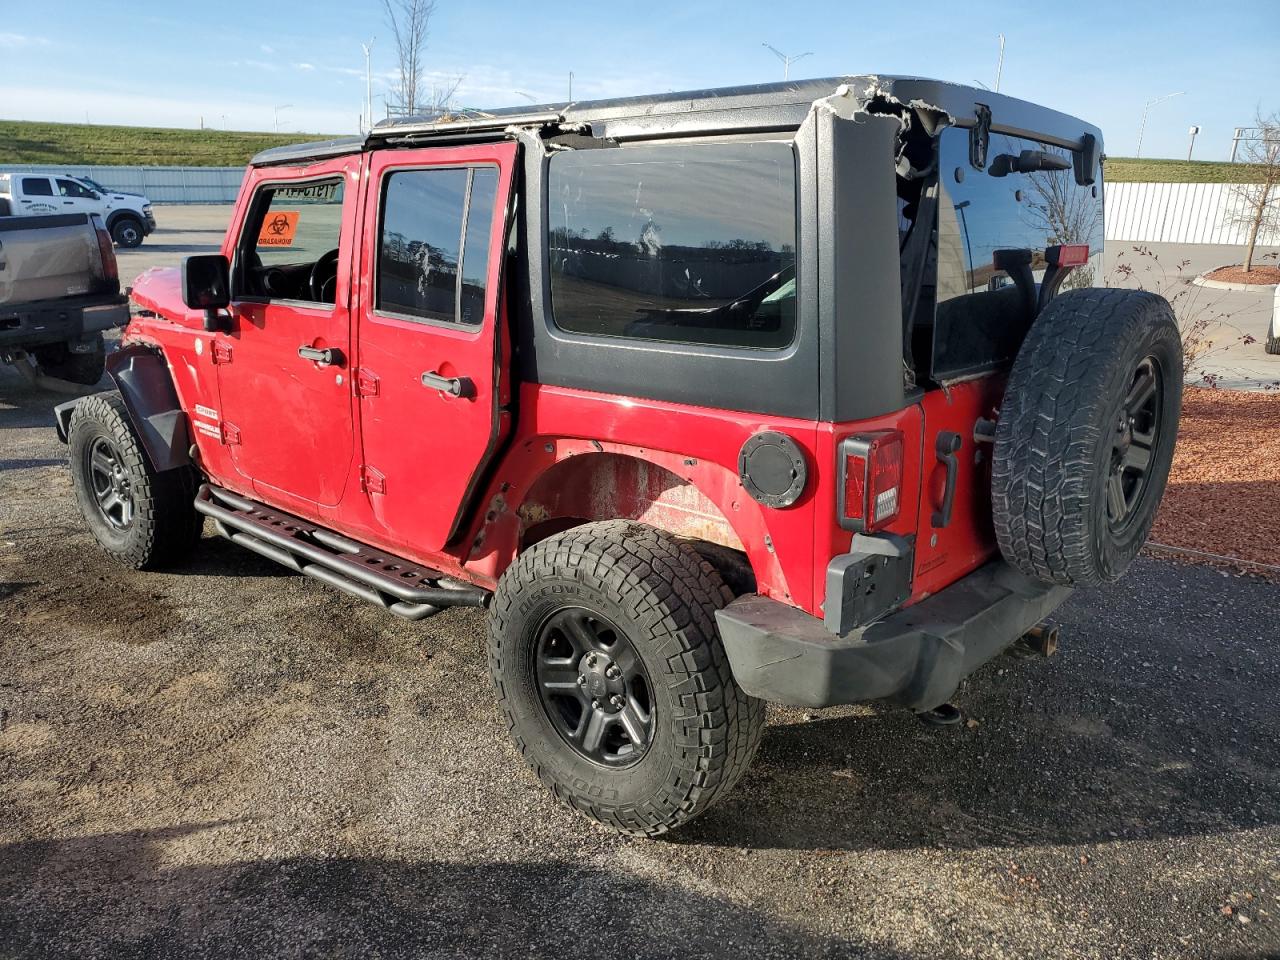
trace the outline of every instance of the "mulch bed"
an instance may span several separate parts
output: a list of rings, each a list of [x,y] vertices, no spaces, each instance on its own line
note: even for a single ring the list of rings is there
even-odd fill
[[[1170,480],[1150,537],[1151,541],[1280,567],[1280,394],[1232,391],[1190,387],[1185,390],[1181,424]]]
[[[1242,266],[1236,265],[1220,267],[1203,275],[1204,279],[1231,283],[1265,285],[1271,285],[1280,284],[1280,266],[1262,266],[1255,264],[1249,272],[1245,272]]]

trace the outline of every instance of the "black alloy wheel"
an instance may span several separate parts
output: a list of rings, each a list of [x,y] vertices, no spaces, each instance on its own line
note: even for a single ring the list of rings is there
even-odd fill
[[[547,619],[539,632],[534,663],[535,679],[543,707],[556,730],[577,754],[599,765],[622,768],[640,762],[654,739],[655,717],[651,683],[642,661],[630,640],[609,620],[580,606],[560,609]]]
[[[1107,511],[1109,524],[1114,533],[1122,533],[1141,512],[1138,508],[1149,487],[1148,479],[1154,451],[1161,439],[1163,388],[1163,377],[1158,363],[1154,357],[1148,356],[1141,361],[1133,375],[1132,382],[1119,410],[1113,440],[1111,472],[1107,482]]]
[[[135,507],[130,478],[121,454],[110,438],[100,435],[87,448],[85,454],[85,474],[88,478],[91,492],[98,511],[104,521],[116,530],[127,531],[132,525],[135,513]]]

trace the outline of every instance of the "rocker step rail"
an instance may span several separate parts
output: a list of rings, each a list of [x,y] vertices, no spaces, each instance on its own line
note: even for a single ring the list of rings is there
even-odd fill
[[[198,491],[194,505],[198,512],[213,519],[219,535],[294,570],[373,603],[406,620],[421,620],[448,606],[486,607],[489,596],[486,591],[445,578],[437,571],[339,535],[314,524],[205,483]]]

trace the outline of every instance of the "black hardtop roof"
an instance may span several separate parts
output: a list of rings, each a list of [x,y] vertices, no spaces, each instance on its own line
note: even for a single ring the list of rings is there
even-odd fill
[[[814,101],[833,94],[844,84],[858,97],[877,95],[909,105],[922,106],[945,112],[960,126],[973,125],[979,104],[992,110],[992,131],[1031,136],[1075,148],[1086,133],[1101,141],[1101,131],[1082,120],[1033,103],[974,87],[915,77],[868,75],[847,76],[717,88],[610,99],[462,111],[446,116],[417,116],[379,122],[369,134],[279,147],[260,152],[249,163],[254,166],[300,163],[384,147],[440,141],[501,139],[510,126],[587,125],[598,135],[629,139],[667,135],[693,135],[737,128],[782,129],[798,127]]]

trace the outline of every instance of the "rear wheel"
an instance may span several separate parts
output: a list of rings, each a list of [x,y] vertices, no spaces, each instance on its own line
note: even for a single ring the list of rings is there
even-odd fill
[[[97,334],[89,341],[79,344],[80,352],[73,352],[68,344],[54,344],[33,348],[32,353],[41,372],[51,377],[82,385],[93,386],[101,380],[105,369],[105,344],[101,334]]]
[[[143,226],[140,221],[132,217],[121,217],[111,226],[111,234],[115,243],[122,248],[136,248],[142,243],[144,236]]]
[[[76,405],[69,424],[68,441],[73,484],[80,509],[90,529],[101,546],[121,564],[140,569],[160,567],[183,557],[199,538],[203,520],[193,507],[196,475],[190,465],[158,473],[153,468],[134,429],[123,401],[118,391],[91,395]]]
[[[993,517],[998,541],[1005,559],[1028,575],[1047,582],[1069,585],[1113,581],[1122,574],[1145,542],[1168,478],[1178,426],[1183,378],[1181,339],[1172,311],[1165,299],[1143,291],[1083,289],[1066,292],[1050,302],[1034,324],[1015,361],[998,419],[992,474]]]
[[[714,613],[732,597],[719,576],[693,549],[661,531],[623,520],[576,527],[531,547],[502,575],[489,618],[489,661],[499,703],[518,749],[558,799],[612,829],[635,835],[658,835],[698,815],[736,784],[756,751],[764,725],[764,703],[743,693],[733,679],[715,627]]]

